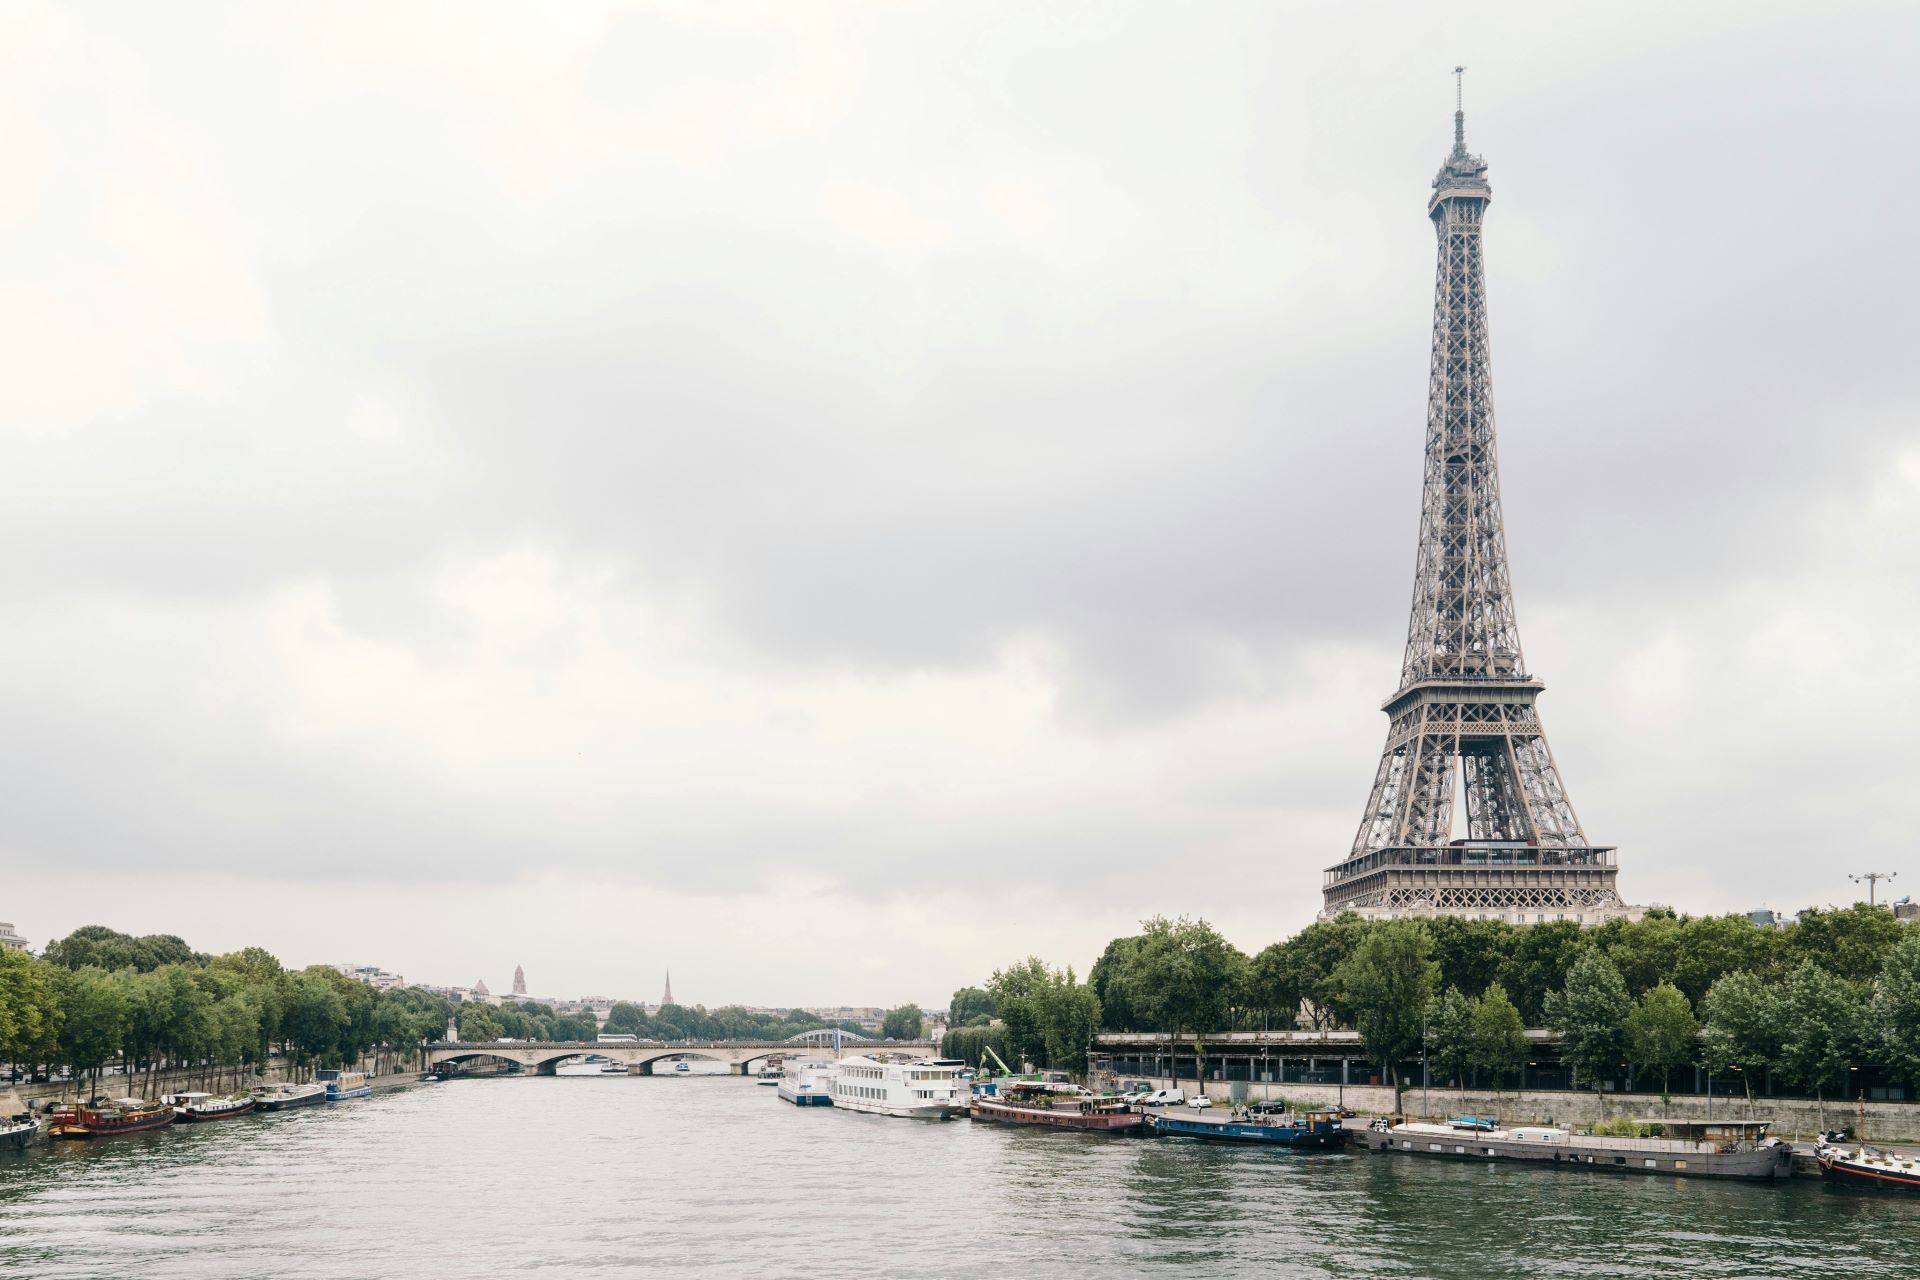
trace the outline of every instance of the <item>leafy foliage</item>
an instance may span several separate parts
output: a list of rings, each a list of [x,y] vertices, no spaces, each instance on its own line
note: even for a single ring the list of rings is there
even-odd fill
[[[1626,1020],[1632,1005],[1623,980],[1613,962],[1596,946],[1582,951],[1569,970],[1564,989],[1548,993],[1545,1002],[1547,1023],[1560,1035],[1562,1059],[1571,1067],[1575,1083],[1594,1085],[1610,1077],[1626,1058]]]

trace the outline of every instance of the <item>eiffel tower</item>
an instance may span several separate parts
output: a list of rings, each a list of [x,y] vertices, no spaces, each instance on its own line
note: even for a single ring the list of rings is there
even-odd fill
[[[1568,918],[1587,924],[1638,912],[1624,906],[1616,890],[1615,848],[1589,843],[1561,780],[1534,703],[1544,685],[1527,672],[1518,635],[1500,503],[1481,233],[1491,194],[1485,162],[1465,148],[1463,105],[1457,96],[1453,147],[1435,179],[1428,208],[1438,243],[1421,525],[1409,629],[1399,690],[1383,706],[1391,725],[1367,806],[1348,858],[1325,872],[1323,917],[1354,909],[1367,916],[1456,914],[1526,923]],[[1466,820],[1464,838],[1453,838],[1457,767]]]

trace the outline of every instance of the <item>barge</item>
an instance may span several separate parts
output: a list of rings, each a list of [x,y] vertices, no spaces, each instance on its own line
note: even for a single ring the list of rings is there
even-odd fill
[[[1256,1109],[1237,1109],[1220,1116],[1182,1113],[1172,1110],[1147,1116],[1145,1122],[1154,1135],[1311,1149],[1342,1147],[1345,1137],[1337,1110],[1328,1108],[1295,1115]]]
[[[1791,1144],[1766,1136],[1770,1122],[1655,1120],[1637,1122],[1661,1130],[1661,1136],[1640,1138],[1592,1135],[1552,1126],[1484,1127],[1488,1122],[1478,1117],[1465,1124],[1407,1123],[1392,1125],[1380,1119],[1357,1134],[1360,1144],[1375,1152],[1485,1161],[1518,1160],[1599,1171],[1775,1181],[1791,1176]]]
[[[251,1096],[240,1098],[220,1098],[204,1092],[185,1092],[171,1095],[162,1100],[173,1106],[181,1123],[195,1123],[230,1118],[251,1113],[256,1109],[256,1100]]]
[[[51,1111],[48,1132],[50,1139],[86,1139],[155,1129],[173,1124],[177,1117],[171,1106],[128,1097],[96,1105],[64,1104]]]
[[[1049,1082],[1024,1082],[1001,1085],[996,1093],[975,1092],[968,1109],[973,1120],[1095,1132],[1126,1134],[1144,1134],[1147,1117],[1122,1096],[1096,1095],[1076,1086]]]
[[[300,1084],[279,1084],[256,1087],[252,1092],[258,1111],[272,1112],[324,1103],[328,1100],[325,1085],[317,1083]]]

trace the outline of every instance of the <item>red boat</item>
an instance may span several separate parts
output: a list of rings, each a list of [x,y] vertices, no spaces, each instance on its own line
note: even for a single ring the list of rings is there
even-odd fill
[[[998,1094],[976,1094],[970,1102],[969,1113],[974,1120],[1110,1133],[1144,1134],[1145,1117],[1123,1098],[1091,1094],[1074,1086],[1040,1082],[1022,1082],[1003,1086]]]
[[[133,1098],[121,1098],[99,1105],[64,1104],[50,1113],[49,1138],[88,1138],[157,1129],[172,1124],[177,1117],[173,1107]]]

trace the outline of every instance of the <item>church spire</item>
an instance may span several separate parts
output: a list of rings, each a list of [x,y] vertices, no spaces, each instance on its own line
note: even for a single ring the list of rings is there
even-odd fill
[[[661,1002],[663,1006],[674,1004],[674,999],[671,986],[671,977],[670,970],[666,970],[665,985],[662,1000]]]

